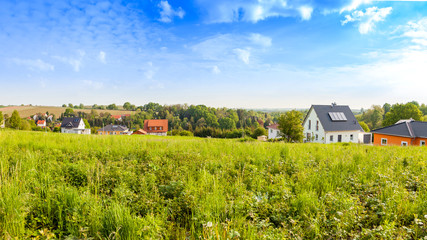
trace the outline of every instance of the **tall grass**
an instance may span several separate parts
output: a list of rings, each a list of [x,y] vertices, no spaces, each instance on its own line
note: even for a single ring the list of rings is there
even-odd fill
[[[341,238],[374,239],[418,239],[427,236],[427,149],[419,147],[378,147],[348,144],[323,145],[317,144],[295,144],[252,142],[241,142],[237,140],[204,139],[185,137],[119,136],[89,136],[1,130],[0,138],[0,237],[24,239],[40,238],[79,239],[337,239]]]

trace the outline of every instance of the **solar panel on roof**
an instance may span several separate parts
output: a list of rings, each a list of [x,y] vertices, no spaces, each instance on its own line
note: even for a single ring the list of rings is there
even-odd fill
[[[332,121],[347,121],[347,119],[344,113],[342,112],[330,112],[328,113]]]

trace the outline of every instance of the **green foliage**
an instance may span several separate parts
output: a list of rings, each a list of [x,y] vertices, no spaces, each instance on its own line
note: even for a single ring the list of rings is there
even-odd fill
[[[2,125],[4,118],[2,111],[0,111],[0,125]]]
[[[278,122],[280,131],[282,135],[287,141],[288,142],[302,142],[303,138],[303,134],[302,117],[303,117],[302,113],[295,110],[292,110],[280,116],[279,120]]]
[[[364,111],[362,115],[358,117],[358,120],[363,122],[367,125],[369,129],[376,129],[382,126],[383,117],[385,112],[385,111],[381,106],[377,105],[373,105],[371,108],[366,111]]]
[[[88,136],[12,131],[0,131],[0,239],[250,239],[423,239],[427,234],[426,221],[427,177],[426,173],[427,147],[377,147],[352,144],[348,145],[338,144],[325,145],[311,144],[262,143],[249,138],[236,140],[146,136],[140,137],[118,136]]]
[[[66,117],[75,117],[75,113],[72,108],[67,108],[64,113],[63,116]]]
[[[226,118],[221,118],[219,121],[219,125],[221,129],[231,130],[236,128],[235,122],[230,118],[228,117],[224,117]]]
[[[365,122],[361,121],[359,121],[359,124],[365,132],[370,132],[370,130],[368,126]]]
[[[20,125],[19,126],[19,130],[24,130],[28,131],[31,130],[31,126],[29,122],[30,121],[24,120],[21,119]]]
[[[88,121],[86,120],[88,119],[83,119],[85,125],[85,129],[90,129],[91,127]]]
[[[423,115],[421,111],[419,110],[418,106],[411,102],[412,103],[400,104],[394,104],[391,109],[385,116],[383,123],[383,126],[389,126],[394,124],[398,121],[404,119],[409,119],[411,118],[415,120],[419,121],[422,119]]]
[[[15,129],[19,129],[19,128],[21,125],[21,119],[17,110],[14,110],[11,117],[10,118],[8,123],[9,127]]]
[[[63,104],[62,107],[67,107],[67,105],[65,104]]]
[[[111,104],[107,106],[106,109],[112,110],[116,110],[119,108],[115,105],[117,104]]]
[[[252,135],[253,138],[257,139],[258,136],[262,136],[263,135],[267,136],[267,134],[268,134],[266,129],[263,127],[257,127],[259,128],[255,129]]]

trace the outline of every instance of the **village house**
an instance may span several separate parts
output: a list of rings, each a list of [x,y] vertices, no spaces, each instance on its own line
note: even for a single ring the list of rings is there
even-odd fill
[[[368,132],[366,135],[349,107],[350,106],[332,104],[330,105],[312,105],[307,114],[303,122],[304,132],[303,130],[304,138],[304,142],[329,143],[343,142],[362,143],[371,143],[371,136]]]
[[[373,144],[380,146],[394,145],[405,146],[426,146],[427,136],[427,122],[421,122],[411,119],[407,120],[399,120],[396,124],[378,129],[371,131],[373,134]]]
[[[281,138],[279,127],[279,124],[274,124],[267,126],[268,135],[268,139],[274,139]]]
[[[61,133],[65,133],[82,134],[89,134],[91,133],[91,129],[87,129],[84,127],[86,127],[84,122],[82,118],[78,117],[66,117],[62,120],[61,129]]]
[[[151,120],[145,120],[144,123],[144,131],[149,135],[167,136],[168,126],[168,120],[166,119],[153,119]]]
[[[131,133],[127,127],[125,126],[118,125],[114,125],[110,124],[98,130],[98,135],[130,135]]]
[[[129,117],[131,115],[129,114],[124,114],[122,115],[112,115],[111,117],[116,120],[119,121],[123,121],[124,116],[125,117]]]
[[[37,126],[43,128],[47,127],[46,126],[46,121],[44,120],[38,120],[37,122]]]

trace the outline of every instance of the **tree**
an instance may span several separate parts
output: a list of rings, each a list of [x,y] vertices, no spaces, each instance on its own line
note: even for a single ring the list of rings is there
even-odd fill
[[[89,123],[88,123],[87,119],[85,119],[83,118],[84,123],[85,125],[85,129],[90,129],[91,128]]]
[[[416,105],[411,102],[410,103],[402,104],[394,104],[390,110],[391,111],[387,113],[383,122],[383,126],[389,126],[394,124],[398,121],[404,119],[409,119],[411,118],[418,121],[422,120],[423,115],[422,113]]]
[[[0,110],[0,125],[2,125],[4,119],[3,114]]]
[[[362,114],[359,118],[359,120],[365,122],[369,128],[370,129],[375,129],[381,126],[382,124],[384,112],[384,110],[381,106],[377,105],[373,105],[373,106]]]
[[[365,122],[361,121],[360,123],[359,121],[359,124],[365,132],[370,132],[370,130],[368,126]]]
[[[383,108],[384,112],[384,118],[386,113],[387,114],[390,110],[391,108],[391,106],[389,103],[385,103],[382,108]]]
[[[303,116],[301,112],[294,110],[287,112],[279,117],[279,122],[278,120],[279,128],[281,133],[280,134],[285,138],[287,142],[302,142],[303,138],[303,131],[302,120]]]
[[[132,109],[131,108],[131,104],[129,102],[125,102],[123,106],[123,109],[128,110]]]
[[[28,131],[31,130],[31,126],[29,122],[25,120],[21,120],[19,127],[20,130],[24,130]]]
[[[80,109],[84,109],[84,104],[80,103],[79,107]]]
[[[9,121],[9,124],[10,128],[17,129],[20,127],[21,119],[17,110],[14,110],[11,117]]]
[[[67,107],[67,105],[65,104],[63,104],[62,107]]]
[[[64,117],[74,117],[75,115],[74,111],[72,110],[74,109],[68,108],[67,108],[64,113],[64,115],[63,113]]]
[[[73,108],[73,104],[71,103],[69,103],[68,106],[69,108]]]
[[[227,117],[225,118],[221,118],[219,121],[219,125],[221,129],[225,129],[229,130],[237,128],[236,127],[235,123],[231,118]]]
[[[115,105],[117,104],[111,104],[107,106],[107,109],[112,110],[116,110],[119,108]]]
[[[263,127],[259,127],[255,129],[252,135],[252,137],[256,139],[258,136],[267,135],[267,130]]]

